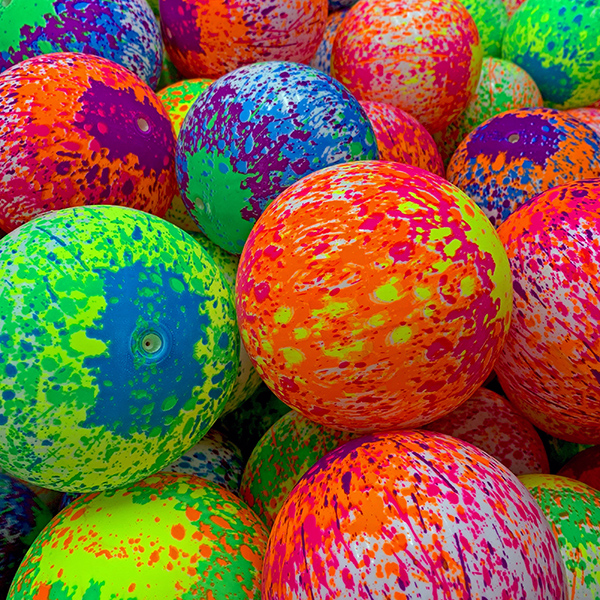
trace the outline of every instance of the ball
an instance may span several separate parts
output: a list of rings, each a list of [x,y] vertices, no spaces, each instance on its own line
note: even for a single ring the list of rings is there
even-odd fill
[[[447,434],[470,443],[491,455],[518,476],[533,473],[550,473],[548,458],[542,440],[532,424],[524,417],[502,396],[488,389],[480,388],[466,401],[448,415],[425,426],[427,430]]]
[[[502,49],[502,56],[524,68],[535,80],[543,96],[546,106],[562,109],[588,105],[600,99],[600,19],[598,15],[600,0],[526,0],[513,15],[505,31]]]
[[[55,53],[40,56],[21,62],[3,73],[0,78],[0,227],[9,232],[42,212],[89,204],[119,204],[163,216],[176,192],[175,163],[175,139],[168,115],[152,90],[129,70],[104,58],[85,54]]]
[[[452,411],[481,385],[493,367],[509,326],[512,293],[509,266],[503,246],[488,219],[465,194],[438,176],[415,167],[387,161],[364,161],[330,167],[309,175],[282,193],[265,211],[251,233],[240,259],[236,287],[238,321],[244,345],[259,374],[277,397],[312,420],[328,427],[361,432],[422,425]]]
[[[565,573],[557,541],[540,508],[518,478],[492,458],[468,444],[441,434],[407,431],[367,436],[347,443],[325,456],[305,474],[287,499],[275,521],[268,542],[263,571],[263,600],[332,597],[357,600],[376,598],[481,598],[500,600],[511,598],[542,600],[566,598]]]
[[[310,62],[310,66],[320,70],[331,76],[331,54],[334,38],[339,25],[347,14],[349,9],[346,8],[332,12],[328,15],[326,27],[323,37],[315,53]]]
[[[585,123],[595,131],[598,136],[600,136],[600,108],[586,107],[570,109],[567,112],[581,121]]]
[[[235,380],[239,343],[232,290],[209,255],[187,234],[162,219],[125,207],[97,206],[66,209],[43,215],[19,228],[0,242],[0,354],[3,360],[0,370],[0,469],[41,486],[62,491],[85,492],[123,486],[161,469],[189,449],[208,431],[222,411]]]
[[[500,57],[501,53],[502,41],[506,27],[509,21],[507,8],[503,0],[459,0],[462,5],[466,8],[476,24],[480,39],[484,56]]]
[[[332,164],[351,161],[378,158],[376,142],[371,124],[358,102],[341,84],[322,72],[305,65],[282,62],[266,62],[239,68],[215,81],[194,104],[184,122],[178,139],[176,152],[177,178],[184,203],[201,230],[213,241],[229,252],[239,254],[253,225],[267,205],[284,189],[307,174]]]
[[[570,591],[570,598],[582,600],[600,597],[600,492],[580,482],[556,475],[524,475],[519,478],[538,503],[556,535],[567,573],[567,586]]]
[[[284,415],[268,430],[255,447],[244,469],[240,487],[240,495],[270,529],[286,498],[305,472],[330,451],[357,436],[353,433],[340,431],[328,428],[311,421],[296,411],[291,411]]]
[[[555,437],[572,442],[587,444],[600,444],[600,298],[597,291],[600,285],[600,248],[597,241],[600,237],[600,178],[555,187],[539,195],[508,218],[498,231],[509,258],[513,277],[513,317],[506,343],[498,359],[496,372],[503,390],[514,405],[537,427]]]
[[[244,466],[241,450],[220,430],[213,426],[208,432],[197,444],[188,450],[180,457],[161,471],[163,472],[188,474],[203,478],[225,487],[230,491],[237,494],[239,490]]]
[[[243,344],[240,344],[240,350],[237,365],[237,376],[221,413],[222,417],[238,408],[252,396],[258,389],[262,382],[261,378],[253,366]],[[225,251],[202,234],[191,232],[191,237],[209,254],[221,271],[231,291],[233,297],[235,290],[235,284],[239,261],[239,257]]]
[[[448,180],[468,194],[483,210],[493,224],[497,227],[517,209],[537,194],[563,184],[578,180],[600,177],[600,139],[591,128],[566,112],[541,107],[510,110],[492,117],[476,128],[461,142],[450,161],[447,170]]]
[[[161,23],[166,48],[177,69],[185,78],[204,77],[217,78],[244,65],[267,61],[288,61],[301,63],[310,61],[321,41],[326,25],[328,5],[326,0],[236,0],[235,4],[224,0],[159,0]]]
[[[18,567],[28,549],[42,529],[51,520],[52,515],[48,507],[23,483],[6,474],[0,473],[0,595],[5,596],[9,589],[11,582]]]
[[[576,454],[561,467],[557,474],[561,476],[577,480],[597,490],[600,490],[600,445],[596,445],[585,448]]]
[[[160,473],[120,489],[84,495],[76,499],[52,520],[34,542],[19,569],[8,596],[12,600],[38,599],[44,595],[109,600],[116,598],[212,598],[218,600],[230,598],[260,600],[261,567],[267,539],[266,530],[254,513],[232,493],[217,484],[193,476]]]
[[[476,90],[463,113],[454,120],[443,130],[433,136],[446,166],[460,143],[468,134],[488,119],[503,112],[514,109],[537,107],[544,105],[541,93],[531,76],[520,67],[504,59],[488,56],[483,59],[480,77]]]
[[[200,79],[184,80],[172,84],[160,90],[157,95],[163,104],[171,120],[176,138],[178,137],[184,119],[196,99],[206,90],[213,80],[206,78],[198,78]],[[198,232],[199,228],[189,214],[179,193],[176,193],[164,217],[168,221],[189,232]]]
[[[358,99],[390,103],[413,115],[432,133],[442,129],[465,109],[477,85],[482,61],[482,50],[476,24],[464,6],[457,0],[364,0],[353,6],[338,28],[333,44],[331,64],[333,76],[346,86]]]
[[[365,111],[372,125],[374,130],[380,157],[383,160],[394,161],[422,168],[442,177],[445,177],[445,169],[436,144],[432,137],[422,124],[408,113],[390,104],[370,101],[362,101],[361,105]]]
[[[0,21],[0,72],[28,58],[44,54],[60,52],[77,52],[104,57],[130,70],[151,87],[155,88],[159,80],[162,66],[162,42],[159,24],[146,0],[96,0],[92,2],[81,2],[77,0],[47,0],[40,2],[33,0],[7,0],[2,5],[2,17]]]

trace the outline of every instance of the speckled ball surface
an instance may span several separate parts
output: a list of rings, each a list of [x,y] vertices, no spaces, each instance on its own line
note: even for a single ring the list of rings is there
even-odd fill
[[[327,0],[236,0],[232,2],[221,0],[160,0],[161,25],[166,48],[179,72],[186,78],[201,77],[217,78],[244,65],[267,61],[288,61],[301,63],[310,61],[321,41],[326,25],[328,7]]]
[[[325,426],[353,431],[373,431],[425,424],[451,411],[483,384],[493,366],[508,329],[511,301],[510,268],[499,238],[486,217],[469,198],[442,178],[415,167],[387,161],[366,161],[330,167],[306,177],[280,195],[264,212],[250,235],[240,259],[236,287],[238,322],[245,347],[263,380],[279,398],[309,418]]]
[[[194,102],[209,86],[214,80],[206,78],[197,78],[199,79],[184,80],[174,83],[160,90],[157,95],[163,104],[171,120],[176,137],[178,136],[184,119]],[[164,217],[168,221],[189,232],[198,232],[199,228],[188,212],[179,193],[176,194]]]
[[[106,59],[86,54],[58,53],[39,56],[22,62],[3,73],[0,83],[0,228],[10,231],[42,212],[87,204],[119,204],[163,216],[176,192],[175,163],[175,139],[168,115],[153,91],[129,70]]]
[[[600,249],[598,242],[600,235],[600,178],[556,187],[541,194],[510,217],[498,230],[509,258],[513,276],[514,297],[513,316],[507,340],[496,365],[496,372],[503,390],[514,405],[538,428],[556,437],[573,442],[588,444],[600,444],[600,299],[598,292],[600,281]]]
[[[56,52],[79,52],[103,57],[127,68],[153,88],[158,82],[162,66],[162,41],[159,25],[146,0],[96,0],[92,2],[82,2],[78,0],[12,0],[1,3],[0,11],[0,71],[34,56]]]
[[[435,141],[423,125],[408,113],[392,105],[380,102],[362,101],[361,104],[373,126],[381,160],[394,161],[422,168],[442,177],[445,177],[445,169]]]
[[[214,80],[209,78],[197,78],[183,80],[172,84],[164,88],[157,92],[157,96],[163,104],[171,120],[176,136],[179,134],[183,121],[196,99],[207,90]]]
[[[320,70],[329,75],[331,74],[331,54],[334,38],[339,25],[347,14],[349,8],[346,8],[332,12],[328,15],[326,27],[323,37],[315,53],[310,62],[310,66]]]
[[[600,596],[600,492],[578,481],[556,475],[525,475],[519,478],[536,500],[550,524],[557,538],[563,560],[566,567],[569,598],[573,600],[597,600]]]
[[[0,354],[3,360],[0,376],[0,467],[15,476],[59,491],[94,491],[120,486],[140,479],[173,461],[207,432],[221,413],[235,379],[239,345],[232,291],[211,257],[185,232],[157,217],[122,207],[101,206],[66,209],[41,216],[0,241],[0,262],[3,276],[0,286]]]
[[[509,110],[543,106],[543,100],[539,89],[529,74],[520,67],[507,60],[488,56],[483,59],[479,81],[476,89],[464,112],[453,121],[443,130],[433,135],[443,160],[446,165],[462,140],[472,131],[488,119],[496,115]]]
[[[509,19],[507,9],[503,0],[459,0],[462,5],[466,8],[476,24],[478,30],[484,56],[500,57],[503,37]]]
[[[481,66],[482,50],[476,25],[464,6],[455,0],[364,0],[352,7],[338,28],[332,47],[332,74],[359,99],[390,103],[412,114],[432,133],[441,130],[464,110],[477,85]]]
[[[580,108],[569,109],[567,112],[581,121],[585,123],[595,131],[600,137],[600,108],[588,107],[582,107]]]
[[[327,428],[312,421],[295,411],[290,411],[279,419],[261,439],[255,447],[244,469],[240,489],[241,496],[270,529],[286,498],[305,472],[330,451],[357,436],[351,432],[345,432]]]
[[[447,169],[447,179],[468,194],[483,210],[493,224],[497,227],[521,206],[536,195],[557,186],[578,180],[600,177],[600,139],[591,128],[566,112],[542,107],[510,110],[490,118],[470,133],[461,143],[452,157]]]
[[[230,491],[238,493],[240,486],[243,469],[243,459],[241,451],[223,432],[213,427],[208,432],[197,444],[188,450],[178,459],[162,470],[162,472],[181,473],[200,477],[226,487]]]
[[[122,489],[86,495],[76,499],[52,520],[32,546],[18,572],[8,597],[12,600],[38,599],[42,597],[72,600],[91,597],[100,600],[119,598],[154,598],[183,600],[188,598],[245,599],[259,600],[261,569],[267,538],[266,530],[256,515],[232,493],[217,484],[192,476],[159,473]]]
[[[274,524],[266,551],[263,573],[263,600],[294,600],[314,597],[360,600],[383,598],[471,598],[545,600],[566,598],[565,573],[556,539],[539,507],[518,478],[485,453],[447,435],[410,431],[368,436],[347,443],[327,455],[304,475],[284,504]]]
[[[51,511],[36,496],[27,486],[6,474],[0,473],[0,594],[4,597],[8,590],[17,569],[27,550],[43,528],[52,518]]]
[[[557,475],[570,478],[575,479],[597,490],[600,490],[600,445],[596,445],[584,449],[576,454],[558,471]]]
[[[220,416],[224,416],[238,408],[254,394],[262,383],[261,378],[252,364],[243,344],[240,344],[240,348],[237,366],[237,376]],[[235,284],[239,261],[239,256],[228,253],[201,233],[190,232],[190,234],[199,245],[209,254],[221,271],[230,288],[232,297],[235,292]]]
[[[600,99],[600,0],[527,0],[514,13],[506,29],[503,41],[502,56],[524,68],[534,79],[540,89],[546,105],[555,108],[571,108],[588,105]]]
[[[179,135],[176,154],[177,178],[185,205],[204,234],[227,251],[239,254],[253,225],[267,205],[284,189],[309,173],[333,164],[378,158],[377,146],[371,124],[357,100],[338,82],[322,72],[305,65],[282,62],[266,62],[240,68],[215,81],[195,103],[188,113]]]
[[[532,424],[515,410],[507,400],[491,390],[480,388],[466,401],[448,415],[425,426],[427,430],[446,434],[470,443],[491,455],[517,475],[533,473],[550,473],[548,458],[542,440]]]

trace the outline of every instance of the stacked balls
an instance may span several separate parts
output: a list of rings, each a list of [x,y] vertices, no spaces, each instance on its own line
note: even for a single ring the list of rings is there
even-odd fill
[[[458,598],[550,600],[597,596],[598,506],[596,464],[600,444],[598,307],[600,162],[600,25],[598,0],[149,0],[4,0],[0,6],[0,488],[0,594],[14,600],[189,598],[256,600]]]

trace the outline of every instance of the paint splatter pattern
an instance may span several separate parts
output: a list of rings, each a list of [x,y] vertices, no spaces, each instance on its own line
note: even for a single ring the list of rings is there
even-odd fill
[[[223,432],[213,427],[195,446],[188,450],[172,464],[162,470],[163,472],[180,473],[198,476],[223,486],[233,492],[238,493],[243,470],[243,459],[241,451]]]
[[[569,592],[568,596],[569,600],[600,600],[600,492],[580,482],[556,475],[525,475],[520,478],[542,509],[556,536],[566,568]]]
[[[201,77],[217,78],[244,65],[266,61],[308,62],[317,50],[326,26],[327,14],[327,0],[237,0],[233,1],[217,0],[160,0],[160,9],[162,29],[166,48],[179,72],[186,78]]]
[[[570,109],[567,112],[589,126],[600,136],[600,108],[586,107]]]
[[[288,495],[305,472],[330,451],[356,436],[355,434],[327,428],[311,421],[296,411],[290,411],[278,420],[261,439],[255,447],[244,469],[240,490],[241,496],[270,529],[276,516]]]
[[[266,206],[284,189],[305,175],[332,164],[378,158],[377,146],[370,122],[360,105],[344,87],[329,76],[308,66],[284,62],[269,62],[242,67],[213,83],[191,108],[181,130],[177,147],[177,178],[185,205],[202,230],[211,240],[230,252],[239,254],[252,227]]]
[[[0,72],[30,57],[57,52],[79,52],[103,57],[128,69],[154,89],[158,82],[162,65],[162,43],[159,24],[145,0],[96,0],[92,2],[81,2],[77,0],[14,0],[3,3],[0,12]]]
[[[535,195],[555,187],[575,180],[600,177],[600,139],[591,128],[566,112],[541,107],[510,110],[492,117],[474,130],[461,142],[448,165],[447,174],[449,180],[463,190],[482,208],[496,228],[511,214]]]
[[[565,575],[557,543],[539,507],[517,478],[492,458],[470,445],[441,434],[408,430],[400,433],[371,435],[348,443],[331,452],[304,475],[285,502],[271,532],[264,563],[263,600],[319,599],[362,600],[389,598],[396,600],[430,600],[434,598],[467,598],[548,600],[563,598]]]
[[[365,161],[330,167],[306,177],[280,195],[263,214],[252,231],[240,260],[236,286],[238,321],[246,349],[262,378],[279,398],[309,418],[325,426],[356,431],[370,431],[425,424],[453,410],[483,383],[493,366],[508,329],[512,294],[509,264],[499,239],[488,219],[469,198],[445,180],[416,167],[383,161]]]
[[[379,150],[380,159],[394,161],[419,167],[427,170],[442,177],[446,176],[444,166],[435,142],[430,134],[416,119],[406,112],[389,104],[362,100],[361,104],[373,126]]]
[[[492,57],[484,57],[479,81],[476,89],[464,112],[443,130],[433,135],[445,164],[447,164],[461,141],[472,131],[488,119],[498,114],[509,110],[543,106],[543,100],[539,89],[530,75],[520,67],[506,60]]]
[[[123,489],[83,496],[75,500],[55,517],[36,540],[18,572],[8,597],[13,600],[61,598],[67,600],[85,597],[107,600],[117,597],[127,600],[142,598],[172,598],[176,600],[195,598],[230,598],[259,600],[261,567],[267,539],[266,530],[255,514],[232,493],[218,485],[193,476],[159,473]]]
[[[175,459],[207,432],[221,412],[235,379],[239,343],[232,292],[211,257],[188,235],[160,218],[122,207],[99,206],[67,209],[44,215],[14,231],[0,242],[0,263],[4,272],[0,292],[0,467],[14,475],[50,489],[80,492],[116,487],[156,471]]]
[[[214,81],[211,79],[201,78],[197,79],[179,81],[160,90],[157,95],[163,104],[171,120],[176,138],[178,137],[183,121],[194,102],[208,87]],[[178,191],[173,198],[172,202],[164,217],[168,221],[189,232],[198,232],[199,228],[188,212]]]
[[[516,407],[538,428],[564,440],[586,444],[600,444],[600,299],[597,292],[599,286],[600,240],[600,178],[572,183],[546,191],[509,218],[498,230],[508,255],[513,275],[514,298],[513,318],[506,344],[498,360],[496,371],[503,390]]]
[[[174,151],[175,139],[168,115],[154,93],[130,71],[103,58],[84,54],[56,53],[37,57],[19,64],[4,72],[0,80],[0,134],[3,141],[0,151],[0,228],[10,231],[41,212],[86,204],[119,204],[163,216],[176,192]]]
[[[348,12],[346,8],[329,14],[325,31],[321,42],[310,62],[311,66],[322,71],[331,76],[331,54],[334,38],[338,27]]]
[[[514,15],[507,26],[503,40],[502,55],[525,69],[535,79],[547,106],[560,109],[586,106],[600,99],[600,19],[598,15],[600,0],[549,2],[545,0],[528,0]]]
[[[332,48],[332,74],[360,100],[385,102],[401,108],[415,117],[432,133],[441,130],[464,110],[477,85],[482,61],[482,51],[476,24],[461,3],[444,0],[365,0],[352,7],[338,29]]]
[[[237,370],[237,376],[221,414],[223,416],[237,409],[256,392],[262,382],[247,353],[244,346],[240,343],[240,349]],[[220,269],[231,290],[232,298],[235,291],[235,284],[239,261],[239,257],[227,252],[212,242],[205,236],[200,233],[191,232],[191,236],[206,250]]]
[[[491,390],[480,388],[469,399],[448,415],[427,425],[425,429],[449,435],[470,443],[491,455],[512,471],[516,475],[550,472],[548,460],[542,440],[532,424],[516,411],[506,399]]]

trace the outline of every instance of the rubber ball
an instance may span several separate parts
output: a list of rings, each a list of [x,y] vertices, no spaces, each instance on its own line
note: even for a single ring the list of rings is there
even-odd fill
[[[232,3],[226,0],[159,0],[161,23],[166,49],[177,69],[185,78],[204,77],[217,78],[244,65],[268,61],[288,61],[301,63],[310,61],[322,38],[326,25],[328,5],[327,0],[236,0]]]
[[[175,139],[168,115],[153,91],[140,79],[124,67],[98,56],[70,53],[56,53],[35,57],[13,66],[0,75],[0,227],[8,232],[42,212],[89,204],[113,204],[127,206],[163,217],[176,191],[175,164]]]
[[[493,367],[508,330],[512,299],[510,270],[506,254],[489,220],[466,195],[442,178],[416,167],[388,161],[365,161],[332,166],[307,176],[283,192],[264,212],[252,231],[240,259],[236,285],[238,323],[246,350],[262,378],[277,397],[312,420],[328,427],[360,432],[374,431],[426,424],[452,411],[484,382]]]
[[[410,113],[432,133],[444,128],[465,109],[477,85],[483,56],[477,26],[465,7],[457,0],[362,0],[350,9],[338,28],[332,47],[332,74],[360,100],[387,102]]]
[[[44,215],[20,227],[0,242],[2,277],[0,284],[0,468],[29,482],[60,491],[94,491],[123,486],[161,469],[196,443],[210,428],[221,413],[236,378],[239,342],[232,291],[214,261],[188,234],[159,218],[122,207],[99,206],[70,208]]]
[[[485,453],[464,442],[439,434],[409,430],[400,432],[367,436],[347,443],[326,455],[303,476],[286,500],[271,529],[263,570],[263,600],[294,600],[314,597],[365,600],[376,598],[465,598],[549,600],[566,598],[565,573],[557,541],[539,506],[517,477]]]
[[[447,179],[464,191],[482,208],[496,228],[515,211],[536,195],[557,186],[578,180],[600,177],[600,137],[587,125],[564,111],[541,107],[509,110],[492,117],[473,130],[460,144],[448,164]]]
[[[598,291],[600,284],[600,219],[600,179],[591,179],[556,187],[537,196],[507,219],[498,230],[509,259],[513,276],[513,317],[506,343],[499,356],[496,371],[500,383],[507,396],[520,412],[538,428],[560,439],[583,444],[600,444],[600,298]]]
[[[265,528],[253,512],[232,493],[219,485],[194,476],[159,473],[122,489],[84,495],[74,500],[50,522],[34,542],[19,569],[8,596],[10,600],[36,600],[45,595],[49,598],[111,600],[115,598],[174,598],[210,598],[214,600],[260,600],[260,581],[267,536]]]

